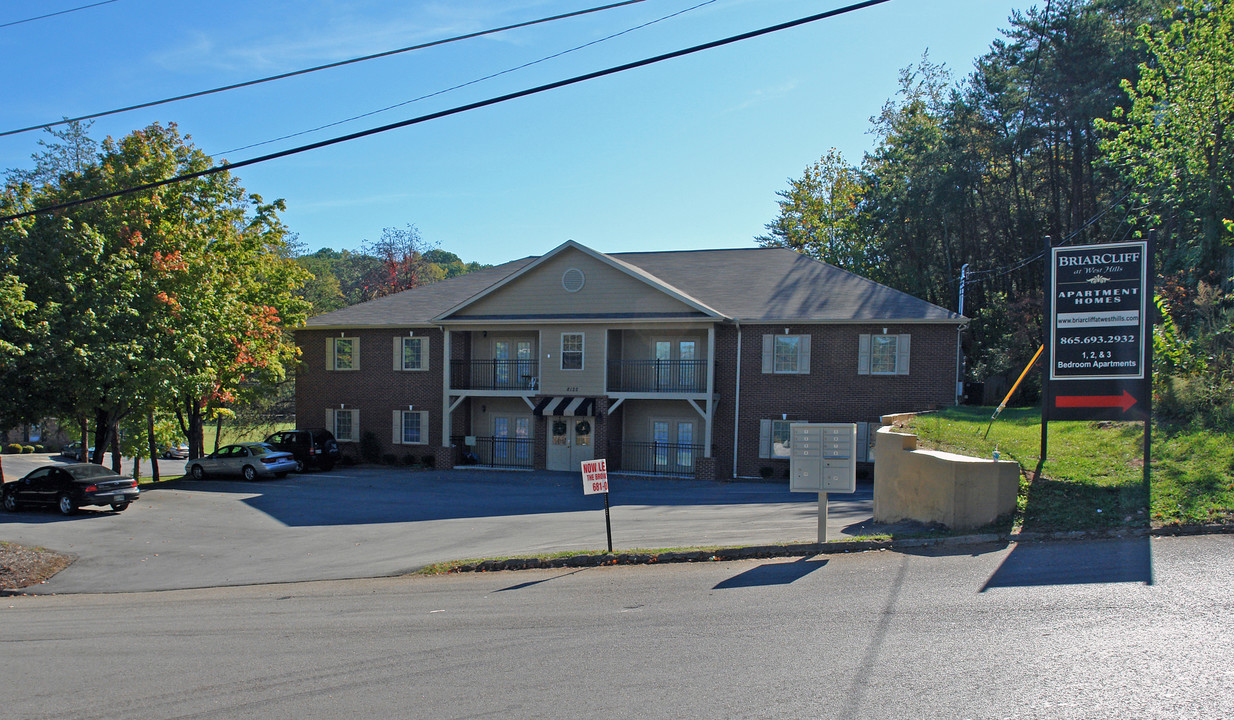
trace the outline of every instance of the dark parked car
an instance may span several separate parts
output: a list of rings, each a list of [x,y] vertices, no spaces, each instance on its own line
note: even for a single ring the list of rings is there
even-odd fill
[[[12,513],[27,505],[44,505],[57,507],[62,514],[71,515],[80,507],[109,505],[116,512],[122,511],[139,498],[140,491],[135,480],[130,477],[120,475],[106,467],[87,463],[44,466],[36,469],[17,481],[3,485],[3,506]]]
[[[315,467],[328,471],[339,462],[341,455],[338,445],[332,433],[324,429],[317,428],[313,429],[301,429],[277,432],[266,438],[265,442],[280,450],[292,453],[297,463],[297,473],[311,467]]]
[[[282,477],[296,468],[296,462],[291,453],[279,450],[266,443],[251,442],[226,446],[213,453],[202,458],[189,461],[186,466],[187,473],[197,480],[203,479],[206,475],[219,475],[238,474],[251,481],[259,477]]]
[[[82,446],[80,442],[71,442],[61,447],[60,456],[76,459],[83,460],[81,456],[82,452]],[[87,450],[88,453],[93,454],[94,448],[92,447]]]

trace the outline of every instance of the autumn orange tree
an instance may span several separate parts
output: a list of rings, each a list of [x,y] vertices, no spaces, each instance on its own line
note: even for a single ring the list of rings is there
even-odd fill
[[[222,172],[12,221],[0,228],[0,248],[12,255],[27,300],[37,306],[24,325],[44,329],[46,341],[8,364],[2,382],[27,388],[23,401],[7,409],[10,419],[31,419],[47,415],[93,419],[97,463],[126,416],[158,410],[176,412],[194,457],[203,453],[203,421],[211,411],[269,387],[290,372],[296,353],[286,331],[303,321],[308,306],[297,296],[306,274],[283,252],[287,230],[277,217],[283,202],[268,203],[245,190],[231,173]],[[5,187],[3,205],[10,208],[43,207],[208,169],[214,163],[173,126],[155,124],[116,140],[107,138],[91,161],[37,185],[16,177]]]

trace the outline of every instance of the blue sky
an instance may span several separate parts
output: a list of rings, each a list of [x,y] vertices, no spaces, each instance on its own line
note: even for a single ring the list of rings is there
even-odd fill
[[[570,238],[604,252],[753,246],[777,210],[775,193],[834,145],[853,163],[872,146],[869,119],[895,93],[899,71],[926,53],[962,78],[999,35],[1012,11],[1037,4],[1028,0],[893,0],[882,5],[660,64],[238,170],[245,189],[288,203],[283,219],[308,248],[355,249],[387,228],[415,224],[426,241],[469,260],[492,263],[545,252]],[[0,131],[118,107],[605,4],[602,0],[466,0],[419,2],[363,0],[117,0],[108,4],[0,29]],[[646,0],[638,4],[97,120],[91,134],[119,136],[155,121],[177,123],[205,153],[234,161],[437,111],[841,7],[845,0],[715,0],[670,19],[522,69],[352,122],[249,149],[236,149],[324,125],[496,74],[698,5],[706,0]],[[0,24],[88,4],[93,0],[9,0],[0,5]],[[28,166],[42,132],[0,138],[0,169]]]

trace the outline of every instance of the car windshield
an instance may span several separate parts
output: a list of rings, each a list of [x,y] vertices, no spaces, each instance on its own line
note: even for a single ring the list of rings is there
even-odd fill
[[[65,470],[77,480],[87,480],[105,477],[119,477],[119,475],[110,469],[99,465],[89,464],[66,467]]]

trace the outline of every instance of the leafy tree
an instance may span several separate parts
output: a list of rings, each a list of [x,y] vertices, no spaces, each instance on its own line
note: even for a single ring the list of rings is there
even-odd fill
[[[89,416],[95,420],[97,462],[125,418],[169,406],[179,411],[193,452],[201,453],[203,417],[211,408],[238,401],[247,390],[282,378],[295,353],[283,330],[300,322],[308,306],[296,296],[304,274],[282,251],[286,230],[276,217],[282,201],[268,204],[244,191],[231,174],[224,172],[32,217],[4,228],[20,262],[18,267],[48,331],[46,347],[16,370],[11,380],[31,389],[25,404],[28,411],[54,415]],[[37,207],[209,168],[213,161],[170,126],[153,125],[118,140],[105,140],[95,160],[78,173],[62,174],[57,182],[36,187],[27,182],[10,183],[5,193],[9,203]]]
[[[1226,1],[1187,0],[1179,5],[1172,23],[1161,29],[1145,26],[1139,35],[1148,46],[1152,61],[1142,65],[1138,80],[1123,83],[1131,104],[1130,109],[1116,112],[1114,120],[1097,124],[1111,135],[1103,146],[1110,164],[1122,174],[1141,208],[1140,226],[1158,228],[1164,272],[1190,271],[1193,285],[1209,272],[1218,270],[1229,279],[1229,254],[1234,222],[1234,3]]]
[[[847,163],[838,149],[833,149],[806,169],[802,179],[790,179],[788,190],[778,191],[780,211],[778,217],[766,226],[769,234],[756,238],[761,245],[787,247],[853,272],[871,277],[879,276],[883,269],[874,247],[861,223],[861,203],[864,187],[859,171]]]

